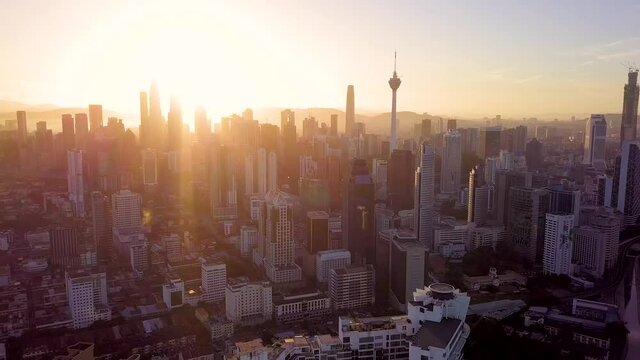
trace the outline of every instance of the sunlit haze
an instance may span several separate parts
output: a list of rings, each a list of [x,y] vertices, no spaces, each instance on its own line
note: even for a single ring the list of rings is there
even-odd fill
[[[213,120],[248,107],[344,107],[346,84],[355,84],[357,113],[390,111],[390,91],[386,83],[393,70],[393,52],[398,51],[398,72],[402,80],[398,101],[398,109],[456,116],[550,116],[614,112],[620,112],[621,81],[627,72],[624,63],[640,60],[639,1],[616,1],[615,7],[604,1],[335,1],[102,1],[0,1],[0,19],[0,99],[71,106],[101,103],[107,108],[129,114],[138,114],[138,93],[157,80],[166,109],[170,94],[181,98],[189,122],[195,105],[204,104]]]

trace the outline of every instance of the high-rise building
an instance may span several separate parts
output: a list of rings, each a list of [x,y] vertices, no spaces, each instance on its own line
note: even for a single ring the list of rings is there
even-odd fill
[[[625,141],[635,141],[637,138],[636,134],[637,130],[637,125],[638,107],[640,92],[640,88],[638,84],[638,69],[630,69],[628,76],[628,82],[624,87],[623,109],[621,123],[621,130],[620,134],[621,138],[621,147],[623,147]]]
[[[329,282],[328,286],[332,304],[335,310],[363,308],[371,306],[375,301],[374,285],[375,283],[375,271],[370,263],[365,265],[351,265],[339,268],[334,268],[330,270]]]
[[[161,104],[159,91],[156,83],[152,83],[150,87],[149,96],[148,125],[145,130],[148,141],[144,145],[149,148],[160,149],[163,147],[163,127],[164,127],[161,109]]]
[[[264,265],[266,274],[270,281],[277,283],[295,282],[301,280],[301,268],[294,262],[295,252],[295,243],[293,237],[293,212],[291,201],[288,194],[277,190],[271,191],[265,195],[265,208],[261,215],[264,218],[260,220],[262,225],[265,250],[265,256]]]
[[[354,85],[348,85],[347,94],[347,98],[345,118],[345,134],[351,137],[354,131],[355,118],[354,95]]]
[[[605,244],[604,259],[604,269],[608,270],[614,267],[618,258],[619,242],[622,219],[622,214],[611,208],[603,207],[585,208],[581,210],[580,222],[582,226],[587,226],[602,233]]]
[[[140,143],[143,148],[149,146],[150,138],[149,140],[150,135],[149,130],[152,128],[149,122],[149,113],[148,96],[146,92],[139,92],[140,108],[140,126],[139,131]]]
[[[606,269],[605,265],[606,249],[606,244],[605,233],[598,229],[587,226],[582,226],[574,228],[573,250],[572,259],[573,263],[583,271],[593,274],[595,277],[600,278],[604,275]]]
[[[24,111],[18,111],[16,112],[17,122],[18,138],[20,142],[21,143],[27,142],[26,141],[28,132],[27,123],[26,112]]]
[[[112,195],[112,227],[119,230],[130,230],[137,231],[141,229],[143,224],[142,219],[142,200],[139,194],[126,190],[122,190]]]
[[[414,178],[416,166],[414,157],[412,152],[408,150],[401,150],[397,149],[392,152],[388,162],[387,181],[387,201],[390,208],[397,212],[403,210],[411,209],[414,204]]]
[[[420,159],[419,166],[416,171],[415,181],[414,227],[418,242],[432,251],[434,249],[433,238],[435,190],[435,151],[432,145],[425,142],[420,146]]]
[[[80,264],[80,242],[78,238],[77,231],[74,226],[65,227],[59,226],[49,230],[49,234],[51,253],[50,261],[52,265],[64,267],[78,267]]]
[[[92,221],[93,235],[94,242],[97,248],[99,258],[104,258],[108,257],[109,249],[111,249],[112,239],[112,231],[109,198],[99,191],[93,191],[91,195]]]
[[[206,141],[211,135],[211,122],[207,117],[206,110],[201,106],[196,109],[195,114],[195,118],[194,122],[195,128],[195,135],[197,140],[201,142]]]
[[[457,129],[457,120],[455,119],[448,119],[447,122],[447,131],[449,131]]]
[[[485,224],[488,217],[489,199],[489,190],[485,182],[484,172],[481,166],[476,166],[470,171],[469,178],[468,190],[467,223],[474,223],[478,226],[481,226]]]
[[[65,278],[67,296],[74,329],[86,328],[98,320],[111,320],[111,312],[107,304],[107,298],[106,273],[90,273],[77,271],[79,272],[67,272]]]
[[[329,135],[333,136],[337,136],[338,134],[338,115],[336,114],[331,114],[330,121],[330,131]]]
[[[396,109],[396,97],[397,91],[401,83],[400,77],[398,78],[396,70],[395,57],[394,53],[394,70],[393,77],[389,79],[389,85],[392,90],[392,98],[391,121],[390,144],[390,151],[392,152],[397,149],[398,134],[397,133],[398,129]]]
[[[616,161],[616,166],[614,174],[614,178],[612,200],[612,206],[615,206],[624,216],[624,225],[627,226],[637,224],[640,213],[640,142],[634,141],[623,141],[622,153]]]
[[[361,159],[354,159],[352,163],[350,177],[344,182],[345,186],[343,204],[342,222],[343,232],[343,242],[352,255],[352,262],[355,264],[373,263],[374,259],[374,223],[375,185],[371,177],[365,160]]]
[[[543,144],[535,138],[534,138],[526,144],[525,156],[527,168],[529,170],[536,170],[541,168],[544,162],[544,152]]]
[[[510,218],[509,208],[510,206],[510,190],[511,186],[532,187],[532,174],[527,172],[506,171],[501,170],[496,172],[495,195],[495,210],[496,220],[503,225],[508,226]]]
[[[387,200],[388,186],[387,180],[388,176],[388,161],[385,159],[373,159],[372,166],[372,176],[375,186],[375,199],[383,201]]]
[[[143,184],[149,186],[158,185],[158,162],[157,151],[154,149],[144,149],[142,152],[142,166]]]
[[[75,141],[75,128],[73,115],[69,114],[63,114],[61,119],[62,123],[62,131],[63,145],[65,150],[69,150],[74,148],[76,146]]]
[[[498,156],[501,148],[501,135],[502,129],[499,125],[494,127],[489,127],[481,128],[479,132],[479,149],[478,156],[482,159],[486,159],[487,157]]]
[[[574,218],[573,214],[556,214],[546,213],[545,235],[543,257],[543,271],[545,274],[566,275],[572,275],[573,227],[574,229]]]
[[[556,214],[572,214],[574,217],[574,224],[579,224],[582,193],[581,191],[571,187],[558,184],[547,188],[549,195],[549,213]]]
[[[423,245],[411,240],[402,240],[396,238],[390,241],[389,276],[389,290],[390,304],[399,311],[407,312],[407,302],[411,300],[414,289],[423,287],[425,283],[425,278],[428,255],[427,250]]]
[[[605,149],[606,141],[607,123],[603,114],[592,114],[589,120],[587,120],[585,132],[584,154],[583,163],[593,166],[596,170],[605,170],[606,166]]]
[[[227,271],[225,263],[211,260],[203,260],[201,266],[201,280],[203,292],[203,300],[208,303],[215,302],[222,302],[225,298],[225,291],[227,283]]]
[[[88,140],[89,129],[88,118],[86,113],[76,113],[75,116],[75,137],[76,147],[82,149],[86,149]]]
[[[461,136],[459,132],[455,130],[450,130],[443,135],[444,143],[444,147],[442,156],[441,177],[440,185],[441,193],[448,194],[455,194],[460,190],[461,174],[462,162],[461,164],[462,154],[462,147]]]
[[[316,280],[321,283],[328,283],[331,269],[345,267],[351,265],[351,255],[349,251],[344,249],[333,249],[329,250],[319,251],[316,255]]]
[[[431,137],[431,119],[423,119],[421,123],[421,133],[420,140],[423,142],[429,140]]]
[[[510,221],[508,225],[508,229],[511,235],[511,242],[518,247],[521,252],[533,263],[538,264],[542,262],[544,245],[546,219],[545,217],[548,212],[549,202],[548,190],[522,187],[511,187],[509,196],[510,208]]]
[[[525,153],[525,148],[527,136],[527,127],[523,125],[515,127],[514,134],[513,148],[512,151],[517,155],[521,155]]]
[[[310,254],[315,254],[320,251],[329,250],[329,230],[328,226],[329,214],[324,211],[309,211],[307,214],[307,249]]]
[[[168,149],[171,150],[178,151],[182,149],[182,140],[183,128],[182,111],[181,106],[177,98],[173,97],[171,100],[170,107],[168,115],[167,127],[168,133],[167,141]]]
[[[102,105],[95,104],[91,104],[89,107],[89,115],[90,131],[95,132],[101,129],[103,125],[103,116]]]
[[[228,147],[220,145],[218,140],[211,145],[211,161],[209,181],[211,209],[212,216],[216,219],[231,219],[237,217],[238,211],[238,178],[235,171],[233,155]]]
[[[67,180],[69,199],[72,205],[75,217],[85,217],[85,202],[84,198],[85,184],[83,173],[83,157],[84,151],[75,149],[67,151]]]

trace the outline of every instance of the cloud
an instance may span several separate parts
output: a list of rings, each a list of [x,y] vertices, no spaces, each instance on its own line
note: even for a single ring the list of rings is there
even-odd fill
[[[589,65],[596,61],[603,61],[635,57],[640,55],[640,37],[629,37],[608,42],[608,43],[593,44],[577,49],[571,50],[561,55],[566,56],[588,58],[580,65]]]

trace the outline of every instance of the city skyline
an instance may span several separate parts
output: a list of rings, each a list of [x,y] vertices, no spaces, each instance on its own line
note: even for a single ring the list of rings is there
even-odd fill
[[[388,112],[388,90],[385,83],[393,65],[391,55],[394,50],[399,52],[398,72],[404,84],[398,105],[399,110],[457,117],[480,117],[498,114],[511,117],[621,112],[619,79],[626,71],[622,63],[638,61],[640,37],[633,36],[633,10],[640,5],[628,1],[625,12],[614,11],[602,3],[541,2],[532,8],[511,2],[448,4],[402,2],[392,7],[378,3],[367,7],[358,3],[283,3],[278,10],[263,2],[236,4],[191,3],[178,8],[163,2],[129,4],[115,1],[108,5],[68,1],[61,5],[75,6],[73,11],[45,2],[12,3],[5,1],[0,27],[13,37],[0,37],[0,48],[11,54],[0,74],[5,81],[0,87],[0,99],[65,106],[99,103],[110,109],[129,114],[137,114],[136,92],[148,90],[148,84],[156,80],[161,88],[164,105],[172,95],[179,97],[189,118],[198,104],[204,105],[214,121],[245,108],[277,107],[288,108],[325,107],[344,108],[344,87],[352,83],[357,90],[356,112]],[[37,6],[47,16],[31,17],[31,6]],[[381,26],[391,18],[403,18],[395,27]],[[596,21],[616,23],[617,27],[593,27]],[[449,21],[454,15],[459,21]]]

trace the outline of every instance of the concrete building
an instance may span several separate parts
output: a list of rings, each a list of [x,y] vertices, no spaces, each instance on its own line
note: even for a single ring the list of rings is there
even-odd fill
[[[577,271],[590,273],[597,278],[601,278],[605,272],[606,250],[606,234],[600,230],[589,226],[581,226],[574,229],[574,234],[572,256],[572,261],[575,265]]]
[[[481,226],[485,224],[488,218],[489,206],[489,188],[484,181],[484,174],[483,170],[480,166],[476,166],[469,174],[469,179],[467,213],[468,214],[467,219],[468,223],[473,223],[478,226]]]
[[[163,236],[161,240],[165,253],[167,261],[172,262],[180,262],[183,258],[182,240],[178,234],[172,234],[167,236]]]
[[[227,283],[227,275],[226,264],[224,263],[212,260],[204,260],[203,258],[201,266],[201,281],[203,293],[203,300],[208,303],[217,302],[222,302],[225,298],[225,291]]]
[[[389,303],[395,308],[400,311],[406,312],[407,308],[407,303],[411,300],[414,289],[421,288],[425,285],[425,276],[427,267],[428,253],[426,248],[421,244],[413,240],[406,241],[396,238],[390,241],[389,276]]]
[[[273,310],[272,295],[272,288],[270,283],[263,281],[251,282],[246,278],[238,278],[234,279],[229,279],[225,293],[225,299],[226,317],[235,324],[250,325],[256,325],[272,319]]]
[[[73,322],[73,328],[78,329],[87,327],[97,320],[111,320],[111,312],[108,306],[107,296],[106,273],[67,272],[65,277],[66,281],[66,289],[69,306]]]
[[[112,224],[115,229],[122,230],[140,230],[142,226],[142,200],[139,194],[126,190],[122,190],[112,195],[112,214],[113,220]]]
[[[74,215],[81,218],[84,217],[86,212],[84,195],[85,189],[83,171],[83,156],[84,152],[82,150],[75,149],[67,151],[67,184],[69,199],[73,207]]]
[[[612,201],[612,206],[616,207],[618,211],[624,214],[624,225],[627,226],[636,224],[640,215],[640,142],[634,141],[624,141],[622,147],[622,153],[616,161],[617,162],[614,174],[614,179]]]
[[[185,303],[185,286],[184,281],[178,278],[172,278],[165,284],[163,284],[162,289],[163,301],[166,307],[170,310],[179,307],[183,306]]]
[[[539,264],[542,263],[544,250],[545,227],[546,221],[545,216],[548,212],[549,204],[549,196],[547,191],[542,189],[535,189],[523,187],[511,187],[509,196],[510,202],[510,220],[508,227],[512,243],[533,263]]]
[[[285,324],[298,323],[304,321],[318,322],[332,313],[330,298],[321,292],[316,291],[312,292],[289,294],[282,294],[274,295],[273,300],[273,307],[274,319],[281,324]]]
[[[456,194],[460,189],[461,180],[462,158],[462,141],[461,134],[456,130],[450,130],[443,135],[444,141],[444,147],[442,157],[441,176],[440,185],[441,193],[446,194]]]
[[[596,169],[601,171],[606,170],[606,162],[605,151],[607,127],[607,123],[603,114],[592,114],[589,120],[587,120],[585,132],[584,154],[583,163],[593,166]]]
[[[496,226],[494,227],[477,227],[472,230],[469,236],[470,238],[470,249],[472,250],[481,247],[489,246],[495,249],[498,244],[505,241],[509,237],[503,226]]]
[[[240,249],[240,252],[243,257],[250,257],[254,249],[258,243],[258,230],[256,226],[248,225],[243,225],[240,229],[240,241],[239,245]]]
[[[333,307],[337,310],[344,309],[351,309],[360,308],[372,305],[375,301],[374,287],[375,281],[375,273],[372,265],[368,264],[366,265],[351,265],[346,267],[331,269],[329,281],[329,291]]]
[[[321,283],[329,282],[330,272],[333,269],[344,267],[351,265],[351,255],[349,251],[344,249],[335,249],[331,250],[320,251],[316,255],[316,280]]]
[[[142,152],[143,180],[143,184],[149,186],[153,186],[158,184],[158,164],[157,151],[154,149],[144,149]]]
[[[329,243],[329,230],[328,226],[329,214],[324,211],[309,211],[307,214],[307,229],[306,246],[309,253],[313,255],[320,251],[326,250],[330,248]]]
[[[433,238],[434,215],[435,189],[434,181],[435,177],[435,151],[433,146],[424,142],[420,148],[420,161],[415,176],[415,189],[414,224],[414,228],[416,232],[418,241],[430,250],[434,249]]]
[[[573,235],[574,219],[573,214],[555,214],[547,213],[546,218],[544,247],[543,260],[543,272],[547,274],[563,275],[571,275],[573,272],[572,265]]]
[[[293,238],[293,221],[292,206],[287,194],[280,191],[270,191],[265,197],[265,212],[261,214],[264,219],[260,221],[264,230],[264,239],[265,253],[264,266],[267,276],[272,282],[277,283],[295,282],[301,280],[302,274],[301,268],[294,262],[295,248],[295,244]]]

